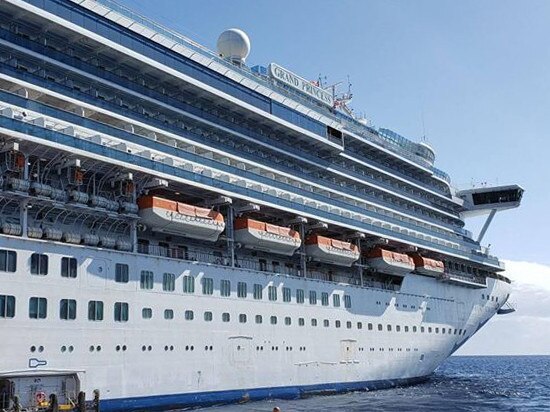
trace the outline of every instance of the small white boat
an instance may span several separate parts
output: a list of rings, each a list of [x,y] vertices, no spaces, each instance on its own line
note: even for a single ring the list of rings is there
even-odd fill
[[[144,223],[154,231],[170,233],[196,239],[211,241],[216,241],[225,228],[225,222],[222,214],[211,209],[196,207],[191,205],[154,196],[146,196],[138,199],[139,211],[139,215]]]
[[[383,273],[403,276],[411,272],[416,268],[412,258],[406,254],[395,252],[378,247],[377,247],[366,253],[366,261],[369,266]]]
[[[343,266],[350,266],[359,259],[360,255],[359,249],[351,243],[318,235],[314,235],[307,238],[306,243],[306,254],[314,260],[317,261]]]
[[[242,244],[245,248],[265,251],[282,255],[292,256],[301,244],[301,239],[298,232],[287,227],[279,226],[247,218],[239,218],[235,220],[235,241]]]

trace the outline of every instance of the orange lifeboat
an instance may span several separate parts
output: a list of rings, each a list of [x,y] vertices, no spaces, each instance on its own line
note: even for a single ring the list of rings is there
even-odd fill
[[[424,275],[431,276],[439,277],[444,274],[444,264],[442,261],[426,258],[419,255],[413,255],[412,258],[414,262],[416,272]]]
[[[405,254],[399,253],[377,247],[366,253],[366,260],[369,266],[381,272],[389,274],[403,276],[411,272],[416,268],[412,258]]]
[[[306,254],[314,260],[327,263],[348,267],[360,258],[359,248],[351,243],[317,235],[312,235],[306,239]]]
[[[170,233],[196,239],[211,241],[216,241],[225,228],[225,222],[222,214],[213,210],[206,208],[202,208],[191,205],[154,196],[145,196],[138,199],[139,215],[144,223],[154,231]]]
[[[234,238],[236,242],[243,244],[246,248],[265,251],[278,254],[290,256],[300,247],[301,241],[299,233],[289,228],[275,225],[247,218],[237,218],[235,221],[234,234]]]

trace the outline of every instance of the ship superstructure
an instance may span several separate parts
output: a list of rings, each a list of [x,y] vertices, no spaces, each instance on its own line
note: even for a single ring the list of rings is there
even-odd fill
[[[447,175],[434,167],[435,151],[425,143],[415,143],[388,129],[376,129],[353,117],[334,93],[274,63],[249,69],[244,62],[249,45],[243,32],[233,29],[221,35],[218,54],[109,0],[3,0],[0,4],[0,229],[0,409],[14,407],[15,396],[24,407],[39,407],[43,397],[55,392],[63,403],[71,404],[82,390],[90,400],[95,389],[101,394],[102,410],[123,410],[187,406],[308,393],[382,387],[424,379],[508,302],[511,281],[501,275],[504,265],[479,243],[497,210],[519,206],[523,191],[518,185],[455,192]],[[464,227],[464,217],[477,212],[491,213],[477,242]]]

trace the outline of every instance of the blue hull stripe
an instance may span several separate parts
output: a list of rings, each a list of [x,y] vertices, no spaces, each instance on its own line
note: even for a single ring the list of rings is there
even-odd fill
[[[409,385],[423,382],[427,380],[429,376],[403,379],[335,383],[301,386],[290,386],[247,389],[163,395],[114,399],[108,399],[100,401],[100,408],[102,412],[119,412],[138,411],[167,410],[188,407],[198,407],[261,400],[273,398],[286,399],[295,399],[320,394],[333,394],[354,391],[363,391],[389,388],[398,386]]]

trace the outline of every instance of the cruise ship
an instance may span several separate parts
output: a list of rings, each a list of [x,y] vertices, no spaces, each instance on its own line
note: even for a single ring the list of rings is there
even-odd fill
[[[504,265],[480,244],[497,211],[519,207],[524,189],[517,185],[455,189],[446,173],[434,167],[435,153],[429,143],[413,141],[355,116],[349,106],[350,94],[300,76],[281,64],[246,65],[251,43],[245,33],[235,28],[221,33],[215,52],[110,0],[0,0],[0,410],[72,409],[83,402],[103,411],[169,409],[262,399],[393,387],[427,380],[440,364],[466,342],[495,314],[510,312],[511,281],[503,275]],[[465,218],[483,214],[488,217],[478,236],[465,229]]]

